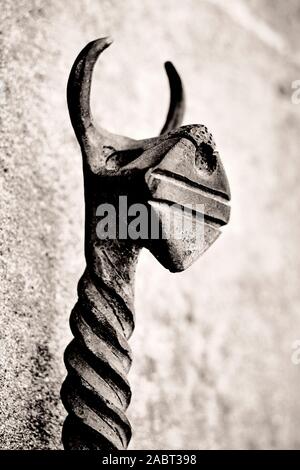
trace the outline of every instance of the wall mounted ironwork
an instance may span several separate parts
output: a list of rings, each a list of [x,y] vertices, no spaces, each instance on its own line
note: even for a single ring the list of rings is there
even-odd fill
[[[204,125],[186,125],[181,127],[184,111],[184,95],[181,80],[173,65],[169,61],[165,64],[171,91],[170,108],[160,136],[139,141],[115,135],[95,126],[90,109],[90,94],[93,69],[99,54],[112,43],[107,37],[89,43],[79,54],[70,73],[67,90],[68,107],[72,124],[82,151],[85,199],[85,246],[86,268],[78,284],[78,300],[71,313],[70,324],[74,338],[65,350],[65,362],[68,373],[61,390],[61,397],[68,414],[63,427],[62,439],[65,449],[111,450],[116,449],[126,449],[131,437],[131,427],[125,415],[131,396],[131,390],[126,376],[131,365],[132,355],[128,342],[134,327],[134,275],[139,253],[142,248],[147,248],[163,266],[173,272],[182,271],[188,267],[214,242],[220,233],[220,227],[229,221],[230,209],[229,205],[230,193],[228,182],[211,134]],[[184,208],[195,203],[203,208],[201,214],[191,210],[189,216],[193,221],[202,216],[203,230],[197,237],[191,228],[185,231],[180,238],[171,235],[135,240],[118,236],[104,240],[97,235],[97,208],[102,204],[111,204],[119,214],[120,196],[126,196],[127,204],[144,204],[159,225],[161,235],[165,233],[174,217],[174,206]]]

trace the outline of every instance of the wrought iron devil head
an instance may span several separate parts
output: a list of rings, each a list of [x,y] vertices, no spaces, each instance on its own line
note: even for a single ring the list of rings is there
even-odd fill
[[[77,57],[70,74],[67,93],[69,110],[73,127],[82,150],[85,185],[86,211],[86,253],[99,244],[96,233],[97,218],[96,214],[98,205],[109,202],[118,208],[119,196],[126,196],[129,204],[142,203],[148,207],[158,222],[162,233],[170,226],[170,219],[178,208],[196,204],[203,210],[190,212],[189,217],[194,218],[202,216],[203,230],[200,237],[196,237],[192,230],[186,230],[180,238],[171,236],[138,240],[135,243],[148,248],[164,267],[174,272],[186,269],[215,241],[220,232],[220,227],[229,221],[230,209],[228,203],[230,196],[229,185],[218,153],[211,135],[204,125],[189,125],[180,127],[184,111],[184,94],[180,78],[171,62],[165,64],[171,91],[171,100],[166,122],[159,136],[139,141],[115,135],[95,126],[90,109],[90,94],[93,69],[99,54],[112,43],[107,37],[89,43]]]

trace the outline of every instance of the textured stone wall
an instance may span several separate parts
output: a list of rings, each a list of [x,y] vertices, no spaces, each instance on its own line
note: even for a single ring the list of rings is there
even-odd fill
[[[155,135],[163,123],[168,104],[168,88],[162,65],[166,59],[174,61],[183,78],[187,95],[186,123],[205,123],[214,134],[231,184],[232,194],[232,220],[220,238],[204,257],[186,272],[175,275],[168,273],[146,252],[142,256],[138,267],[136,301],[136,329],[131,341],[135,360],[129,378],[134,393],[128,413],[135,433],[130,448],[191,448],[204,449],[237,448],[297,448],[300,444],[300,368],[291,362],[292,343],[300,337],[300,283],[299,150],[300,105],[291,104],[291,81],[300,79],[299,32],[300,10],[298,0],[225,0],[75,0],[3,0],[1,4],[0,65],[0,270],[0,448],[60,448],[60,432],[65,413],[59,399],[59,389],[65,373],[62,356],[70,337],[68,318],[76,297],[76,283],[83,269],[83,194],[80,152],[70,125],[65,98],[66,81],[75,56],[87,41],[110,34],[116,41],[102,57],[95,71],[92,104],[96,120],[112,131],[138,138]]]

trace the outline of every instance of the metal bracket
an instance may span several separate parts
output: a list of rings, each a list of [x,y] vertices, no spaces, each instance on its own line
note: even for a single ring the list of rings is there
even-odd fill
[[[192,264],[216,239],[220,232],[220,227],[229,221],[230,209],[229,205],[230,193],[228,182],[212,137],[204,125],[189,125],[180,127],[184,111],[184,94],[180,78],[172,64],[167,61],[165,65],[170,84],[171,100],[166,122],[159,136],[139,141],[115,135],[95,126],[90,112],[90,93],[93,68],[99,54],[112,43],[107,37],[89,43],[81,52],[75,61],[69,77],[67,92],[68,104],[71,121],[82,152],[86,211],[85,234],[86,269],[78,284],[78,300],[71,314],[70,324],[74,338],[65,350],[65,362],[68,373],[61,390],[61,397],[68,414],[63,427],[62,439],[65,449],[99,449],[103,450],[126,449],[131,437],[131,427],[125,415],[131,396],[130,386],[126,377],[131,364],[131,350],[127,342],[134,328],[134,275],[139,253],[143,247],[148,249],[164,267],[173,272],[182,271]],[[130,237],[123,228],[129,229],[130,222],[121,213],[124,200],[128,207],[147,208],[147,227],[158,227],[158,236]],[[99,207],[114,208],[114,235],[106,238],[99,235]],[[176,236],[174,231],[182,216],[191,223],[180,229],[180,236]],[[202,230],[196,230],[200,220]]]

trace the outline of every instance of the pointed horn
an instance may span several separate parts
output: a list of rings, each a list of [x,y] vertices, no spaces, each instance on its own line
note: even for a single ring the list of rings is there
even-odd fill
[[[94,130],[93,121],[90,108],[90,100],[91,84],[93,69],[98,57],[113,41],[109,38],[103,38],[91,42],[83,49],[77,57],[70,72],[67,88],[67,99],[70,117],[77,138],[81,143],[88,130]]]
[[[165,69],[169,80],[170,90],[170,104],[168,113],[165,124],[161,131],[160,135],[164,134],[178,127],[182,124],[185,108],[185,100],[183,86],[179,75],[175,68],[171,62],[165,62]]]

